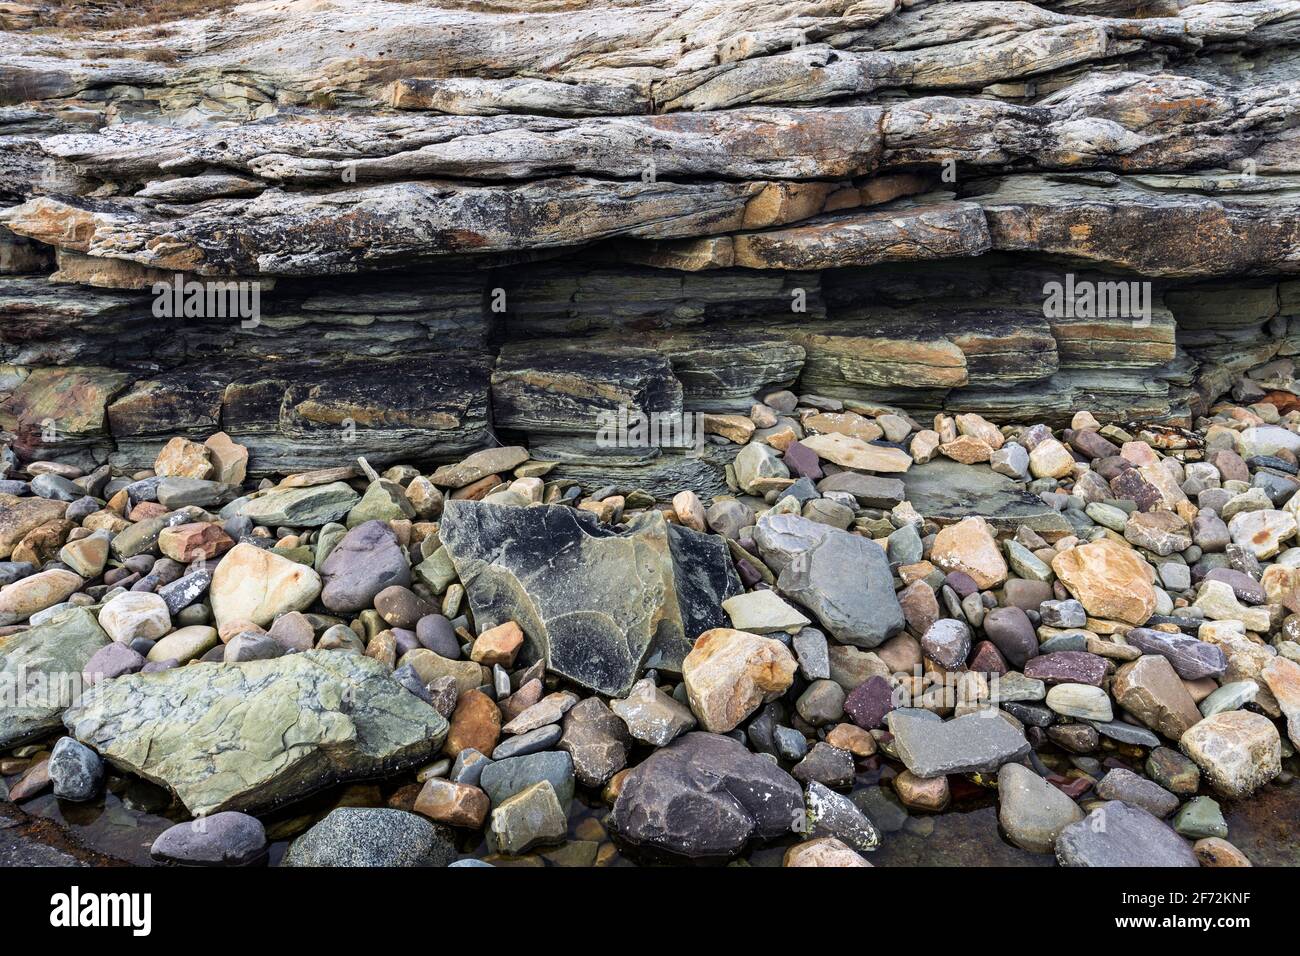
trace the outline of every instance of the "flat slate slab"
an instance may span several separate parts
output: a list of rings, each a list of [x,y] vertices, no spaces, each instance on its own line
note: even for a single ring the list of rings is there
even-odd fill
[[[907,499],[921,515],[940,524],[952,523],[971,515],[983,516],[994,528],[1013,530],[1022,524],[1040,534],[1069,534],[1074,530],[1067,520],[1036,495],[1023,491],[1015,482],[984,465],[967,465],[945,458],[937,458],[924,464],[915,464],[903,477]]]
[[[109,637],[99,626],[93,614],[85,608],[73,608],[42,624],[0,639],[0,692],[13,697],[0,696],[0,748],[12,747],[59,729],[64,709],[74,703],[82,670],[95,653],[111,643]]]
[[[132,674],[96,683],[62,717],[73,735],[116,766],[171,789],[196,817],[222,810],[262,811],[272,809],[340,781],[382,776],[420,765],[436,753],[447,733],[447,723],[434,709],[393,681],[385,665],[360,655],[314,650],[273,659],[236,663],[208,663],[152,673]]]
[[[927,719],[896,711],[886,718],[899,758],[913,774],[922,777],[933,777],[952,773],[991,772],[1008,762],[1020,760],[1030,752],[1030,744],[1024,735],[993,710],[987,715],[977,712],[944,722]]]
[[[1058,835],[1055,845],[1056,858],[1062,866],[1079,867],[1195,867],[1199,865],[1190,845],[1170,827],[1148,811],[1113,799],[1101,805],[1082,820],[1067,826]]]

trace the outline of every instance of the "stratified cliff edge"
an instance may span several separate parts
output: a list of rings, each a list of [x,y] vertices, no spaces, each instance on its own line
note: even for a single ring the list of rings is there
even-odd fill
[[[1104,420],[1187,422],[1249,370],[1262,388],[1289,384],[1300,335],[1300,9],[1298,0],[980,2],[669,0],[423,2],[264,0],[194,19],[123,30],[44,27],[39,2],[0,6],[0,417],[22,456],[148,466],[162,437],[226,431],[253,451],[253,470],[337,462],[341,430],[373,462],[451,459],[501,433],[578,476],[625,475],[670,487],[720,485],[725,445],[693,459],[656,448],[610,453],[594,444],[595,415],[609,409],[747,411],[759,392],[786,384],[870,409],[885,405],[1057,422],[1086,407]],[[157,316],[154,286],[176,278],[257,282],[258,317]],[[1123,309],[1044,308],[1053,286],[1133,292]]]

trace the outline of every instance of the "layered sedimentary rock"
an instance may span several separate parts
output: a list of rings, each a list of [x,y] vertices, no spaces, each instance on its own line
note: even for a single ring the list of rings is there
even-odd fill
[[[659,414],[746,412],[754,397],[788,386],[863,407],[1064,421],[1082,405],[1111,420],[1187,423],[1247,371],[1266,387],[1291,384],[1300,310],[1300,12],[1291,0],[1154,4],[870,1],[755,6],[740,0],[655,5],[499,2],[480,7],[376,0],[289,0],[117,33],[11,14],[1,23],[0,188],[0,424],[23,456],[143,466],[155,437],[223,430],[250,446],[252,473],[320,464],[341,445],[374,461],[447,461],[499,431],[559,464],[557,476],[720,491],[735,447],[709,438],[689,454],[667,443],[598,442],[595,421],[611,408]],[[256,314],[207,307],[158,311],[184,282],[256,288]]]

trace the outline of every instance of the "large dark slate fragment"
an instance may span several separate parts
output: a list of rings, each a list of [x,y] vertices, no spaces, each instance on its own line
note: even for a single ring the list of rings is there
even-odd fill
[[[1024,491],[1008,478],[983,465],[968,466],[945,458],[935,458],[929,462],[915,465],[903,476],[907,499],[921,515],[940,524],[954,523],[969,515],[981,515],[996,529],[1014,529],[1024,524],[1038,533],[1062,534],[1072,530],[1066,520],[1037,496]]]
[[[722,602],[743,592],[743,586],[736,571],[724,539],[717,535],[698,532],[678,525],[669,524],[668,529],[677,599],[683,624],[682,641],[658,641],[647,660],[647,665],[680,674],[682,660],[690,651],[699,635],[710,629],[730,626],[730,619],[721,606]]]
[[[545,660],[547,669],[603,693],[621,697],[629,690],[652,647],[680,647],[685,639],[666,520],[656,511],[637,516],[620,529],[601,525],[594,515],[563,506],[516,507],[456,500],[447,502],[439,534],[467,591],[480,630],[513,620],[526,632],[525,658]]]
[[[804,815],[804,800],[799,784],[772,761],[728,737],[692,731],[652,755],[627,775],[614,808],[612,826],[618,836],[632,845],[694,859],[728,857],[740,852],[751,838],[772,839],[790,831]]]

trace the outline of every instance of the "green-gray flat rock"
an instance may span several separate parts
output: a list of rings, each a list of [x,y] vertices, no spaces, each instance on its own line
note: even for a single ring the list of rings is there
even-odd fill
[[[71,705],[79,688],[82,670],[95,652],[110,643],[109,637],[99,626],[93,614],[84,608],[72,608],[47,622],[7,637],[0,637],[0,749],[12,747],[60,728],[60,718],[65,708]]]
[[[894,736],[894,746],[901,760],[913,774],[922,777],[932,777],[955,773],[995,771],[1005,763],[1023,758],[1030,750],[1029,741],[1010,722],[994,713],[990,717],[978,712],[946,721],[934,721],[894,711],[887,718],[889,730]]]
[[[448,724],[434,709],[393,681],[382,663],[360,655],[330,651],[309,651],[273,659],[236,663],[205,663],[149,674],[132,674],[94,685],[63,717],[73,734],[117,766],[172,789],[195,816],[223,810],[268,810],[340,781],[385,775],[425,763],[444,741]]]
[[[1201,701],[1199,708],[1202,715],[1207,718],[1223,712],[1241,709],[1246,704],[1254,701],[1259,690],[1259,686],[1254,680],[1244,680],[1223,684]]]
[[[996,528],[1013,530],[1022,524],[1039,533],[1073,533],[1070,524],[1039,497],[1021,490],[1013,481],[983,465],[966,465],[944,458],[936,458],[930,462],[914,465],[903,477],[907,499],[920,514],[941,524],[956,522],[970,515],[980,515]]]
[[[275,488],[248,500],[239,511],[259,525],[271,526],[317,527],[328,523],[342,520],[361,498],[356,491],[344,482],[335,482],[330,484],[298,488]]]

